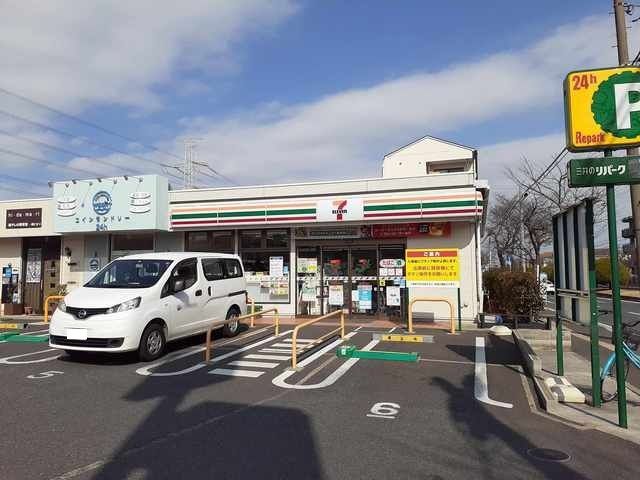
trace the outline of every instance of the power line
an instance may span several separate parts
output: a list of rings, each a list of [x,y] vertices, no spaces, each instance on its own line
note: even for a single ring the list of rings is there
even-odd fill
[[[94,172],[76,167],[69,166],[68,164],[60,164],[28,155],[10,150],[0,147],[0,153],[6,153],[4,154],[20,157],[32,161],[49,165],[63,168],[69,170],[75,171],[84,175],[88,175],[91,177],[95,177],[95,172]]]
[[[0,92],[14,97],[30,103],[44,109],[77,122],[84,125],[98,130],[121,139],[141,146],[176,159],[183,160],[181,157],[175,154],[141,142],[137,140],[101,126],[95,123],[87,121],[77,116],[68,113],[22,95],[0,87]],[[88,141],[86,143],[92,143],[97,146],[108,149],[115,152],[152,162],[170,168],[174,167],[158,162],[152,161],[139,156],[126,153],[108,146]],[[207,165],[210,170],[221,178],[233,185],[237,185],[237,183],[224,175],[221,174]],[[41,124],[39,125],[43,128],[49,129],[63,135],[71,136],[72,134]],[[2,111],[2,113],[18,118],[29,123],[38,124],[37,122],[22,118],[14,114]]]
[[[229,183],[233,185],[237,185],[237,183],[228,177],[227,177],[211,167],[206,163],[193,161],[194,164],[202,166],[208,169],[216,175]]]
[[[81,154],[59,147],[43,142],[37,141],[29,138],[14,134],[5,130],[0,129],[0,134],[14,138],[40,146],[46,148],[56,151],[79,158],[86,158],[94,160],[98,160],[93,157]],[[143,174],[139,170],[135,170],[130,168],[119,165],[113,164],[101,159],[100,161],[105,164],[117,169],[122,169],[130,172],[134,174]]]
[[[0,92],[20,99],[64,117],[75,121],[79,123],[117,137],[121,139],[164,154],[180,160],[182,160],[182,158],[170,152],[168,152],[153,146],[145,144],[135,139],[126,136],[117,132],[108,129],[99,125],[63,111],[49,106],[20,94],[10,91],[4,88],[0,87]]]
[[[94,142],[84,137],[81,137],[66,131],[23,117],[7,111],[0,109],[0,113],[11,118],[45,129],[72,139],[76,139],[91,145],[136,159],[148,162],[165,167],[169,167],[169,165],[143,157],[139,155],[129,153],[111,146],[96,142]]]

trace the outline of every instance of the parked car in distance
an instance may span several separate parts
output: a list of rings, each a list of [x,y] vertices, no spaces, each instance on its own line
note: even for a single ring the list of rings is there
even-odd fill
[[[553,282],[547,281],[542,285],[544,285],[546,290],[546,294],[555,293],[555,286]]]
[[[115,352],[137,351],[141,360],[150,361],[161,356],[168,341],[206,332],[211,325],[219,325],[226,336],[236,336],[240,322],[232,320],[246,313],[247,305],[246,283],[242,263],[238,256],[227,254],[181,252],[177,253],[154,253],[125,256],[112,261],[81,287],[67,294],[52,316],[50,327],[50,347],[64,350],[71,355],[78,351]]]

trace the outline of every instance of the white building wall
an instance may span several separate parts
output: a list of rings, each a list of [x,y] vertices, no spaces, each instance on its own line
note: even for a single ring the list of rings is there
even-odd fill
[[[474,237],[475,233],[475,224],[468,222],[453,222],[452,227],[452,233],[450,238],[425,237],[407,238],[407,248],[460,248],[460,283],[462,311],[462,320],[474,320],[478,313],[477,297],[478,277]],[[454,310],[454,318],[457,322],[457,288],[441,288],[411,287],[410,292],[410,300],[421,297],[435,297],[446,298],[452,303]],[[433,319],[449,319],[449,308],[445,302],[419,302],[414,305],[414,314],[416,318]]]
[[[62,237],[61,252],[61,274],[60,285],[67,285],[67,290],[70,291],[74,288],[80,286],[84,283],[86,262],[85,257],[85,235],[66,235]],[[70,250],[72,255],[65,255]]]

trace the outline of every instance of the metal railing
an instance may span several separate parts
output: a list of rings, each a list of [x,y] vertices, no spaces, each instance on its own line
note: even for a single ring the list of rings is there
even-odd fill
[[[274,312],[275,324],[274,322],[275,330],[275,335],[279,335],[279,321],[280,323],[279,313],[277,308],[273,308],[257,312],[248,313],[244,315],[223,320],[219,320],[212,323],[207,330],[206,337],[205,362],[209,362],[211,357],[211,348],[212,332],[213,330],[229,323],[250,318],[250,324],[252,328],[254,325],[254,316],[262,316],[267,313]]]
[[[408,311],[408,327],[409,333],[414,333],[413,326],[413,305],[418,302],[440,302],[449,304],[450,314],[450,333],[455,334],[454,312],[454,308],[452,303],[448,299],[437,297],[420,297],[414,299],[410,301]]]
[[[44,302],[43,310],[44,316],[44,321],[45,323],[49,323],[49,316],[48,312],[49,308],[49,302],[53,300],[61,300],[65,297],[61,295],[53,295],[47,297]]]
[[[297,337],[300,330],[305,327],[340,314],[340,326],[333,330],[319,337],[309,344],[312,345],[318,343],[335,334],[340,330],[340,335],[344,340],[345,334],[345,315],[343,310],[338,310],[304,322],[294,328],[292,335],[292,369],[297,369]]]

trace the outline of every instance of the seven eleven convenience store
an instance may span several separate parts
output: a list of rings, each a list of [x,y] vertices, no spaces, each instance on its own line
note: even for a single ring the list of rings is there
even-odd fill
[[[21,304],[39,313],[43,292],[49,287],[70,290],[83,284],[110,261],[123,255],[150,252],[180,251],[237,253],[243,259],[250,297],[265,308],[277,306],[281,314],[301,316],[325,314],[340,308],[363,320],[399,316],[409,297],[427,296],[449,298],[457,308],[457,286],[460,290],[462,318],[475,320],[481,308],[480,243],[489,191],[486,182],[478,180],[476,150],[428,136],[384,156],[381,178],[276,185],[184,190],[171,190],[166,178],[154,175],[71,180],[53,183],[53,199],[0,201],[0,215],[5,216],[6,228],[0,229],[0,263],[8,275],[5,311],[19,311]],[[415,310],[432,319],[448,316],[447,305],[417,304]],[[455,265],[445,265],[446,252],[455,252]],[[44,239],[56,247],[43,249]],[[38,222],[20,221],[27,215]],[[410,260],[411,251],[421,258]]]
[[[489,189],[487,183],[477,179],[477,153],[473,149],[431,137],[426,137],[384,156],[382,178],[281,185],[169,191],[169,230],[184,235],[184,249],[191,251],[214,251],[233,252],[241,255],[247,275],[249,295],[264,307],[277,306],[281,312],[295,316],[318,315],[341,309],[361,319],[400,316],[406,287],[410,299],[420,297],[446,297],[457,307],[457,285],[460,289],[461,316],[466,320],[476,319],[481,309],[482,294],[480,256],[480,237],[483,231]],[[407,265],[407,255],[456,255],[456,266],[422,265]],[[416,304],[415,310],[428,319],[448,318],[448,306],[433,304]]]

